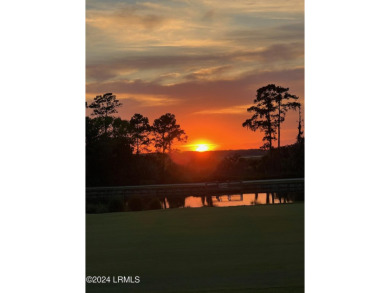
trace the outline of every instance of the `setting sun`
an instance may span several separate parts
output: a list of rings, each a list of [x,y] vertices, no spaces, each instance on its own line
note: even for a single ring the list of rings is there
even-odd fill
[[[210,141],[206,139],[197,139],[188,144],[183,145],[182,148],[185,150],[199,152],[204,152],[211,151],[215,150],[218,146],[218,145],[213,143]]]
[[[198,144],[195,149],[195,151],[200,152],[202,152],[210,150],[210,149],[209,145],[205,144]]]

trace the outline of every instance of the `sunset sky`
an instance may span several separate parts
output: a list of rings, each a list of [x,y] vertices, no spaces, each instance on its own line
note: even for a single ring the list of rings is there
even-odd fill
[[[244,129],[241,124],[251,115],[245,110],[253,103],[257,89],[270,83],[290,88],[291,93],[299,96],[302,103],[304,96],[304,0],[249,1],[225,0],[197,0],[145,1],[87,0],[86,24],[87,72],[86,96],[88,102],[98,95],[111,91],[123,104],[117,115],[127,120],[135,113],[141,113],[151,121],[168,112],[175,114],[178,122],[188,135],[188,143],[180,148],[184,150],[199,142],[214,144],[215,149],[233,149],[258,148],[261,144],[262,133]],[[281,145],[290,144],[296,141],[298,113],[290,110],[282,126]]]

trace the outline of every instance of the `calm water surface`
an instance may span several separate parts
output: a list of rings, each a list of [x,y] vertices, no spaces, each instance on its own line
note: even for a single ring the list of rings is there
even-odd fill
[[[183,208],[218,207],[245,206],[265,204],[285,204],[297,201],[304,201],[304,197],[303,192],[288,192],[253,193],[236,194],[214,195],[191,195],[183,196],[179,195],[149,196],[132,196],[128,197],[118,196],[108,196],[87,198],[87,213],[99,213],[112,212],[135,211],[160,209]]]
[[[268,203],[267,200],[267,193],[258,193],[256,198],[256,193],[249,193],[247,194],[242,194],[214,196],[205,197],[195,196],[187,196],[184,201],[184,205],[180,206],[175,205],[174,207],[197,208],[206,206],[221,207],[240,206],[244,206],[260,204],[272,204],[291,203],[294,201],[290,198],[279,197],[275,194],[273,200],[271,194],[268,195]],[[164,199],[165,203],[164,208],[170,208],[169,199],[166,198]]]

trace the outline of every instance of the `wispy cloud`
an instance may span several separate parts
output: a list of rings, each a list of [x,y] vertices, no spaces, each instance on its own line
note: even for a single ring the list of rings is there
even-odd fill
[[[258,87],[271,83],[276,83],[291,88],[294,94],[302,97],[303,93],[303,79],[304,73],[303,68],[296,68],[298,69],[262,72],[254,72],[236,77],[235,79],[215,80],[206,81],[204,80],[189,80],[185,82],[171,85],[166,85],[159,82],[152,81],[148,82],[142,80],[128,81],[124,80],[116,81],[87,83],[87,93],[97,93],[112,92],[116,93],[119,99],[126,99],[131,96],[135,100],[147,99],[146,104],[152,106],[152,101],[149,97],[169,98],[171,103],[175,103],[175,110],[184,112],[190,114],[205,110],[205,106],[211,109],[216,109],[227,108],[238,105],[245,105],[252,102]],[[156,101],[155,107],[166,106],[166,104]],[[234,109],[235,113],[240,109]]]
[[[302,42],[292,42],[294,43],[275,44],[258,49],[250,48],[246,50],[241,50],[221,53],[215,52],[202,52],[202,50],[198,50],[198,54],[194,54],[192,49],[188,48],[184,48],[176,55],[172,53],[165,55],[160,52],[160,56],[156,54],[143,56],[137,56],[128,53],[120,57],[110,57],[97,63],[87,64],[87,77],[89,81],[100,81],[128,79],[129,80],[142,78],[149,81],[158,79],[170,77],[170,83],[178,83],[183,82],[189,79],[203,79],[207,80],[224,79],[230,79],[235,76],[258,69],[260,64],[262,71],[269,69],[282,68],[287,69],[296,67],[302,64],[304,47]],[[176,74],[172,75],[173,70]]]
[[[285,1],[281,0],[273,1],[224,1],[223,5],[218,1],[205,0],[189,1],[168,1],[164,0],[143,2],[129,1],[100,0],[98,1],[87,1],[87,55],[88,77],[97,80],[111,79],[118,75],[123,76],[117,68],[119,66],[134,69],[149,70],[154,67],[162,70],[158,74],[164,74],[162,67],[176,66],[182,69],[188,69],[188,65],[208,67],[225,65],[229,62],[236,67],[248,67],[244,54],[254,52],[246,57],[261,58],[261,51],[276,45],[285,46],[289,43],[302,43],[303,35],[303,0]],[[268,67],[276,60],[262,58],[257,66]],[[98,74],[94,67],[105,67],[104,73]],[[157,72],[148,72],[150,77]]]
[[[134,96],[132,95],[123,94],[119,96],[122,103],[123,102],[127,103],[127,101],[131,101],[132,103],[137,105],[141,107],[148,107],[169,106],[174,105],[180,103],[180,100],[178,99],[163,95],[154,95],[142,94],[138,94]],[[87,102],[91,102],[95,96],[102,94],[100,93],[92,93],[94,94],[89,93],[87,96]]]
[[[247,105],[241,105],[233,106],[225,108],[213,109],[208,109],[195,112],[192,114],[243,114],[247,112],[246,109],[253,105],[249,104],[245,104]]]
[[[138,102],[140,106],[145,107],[152,107],[163,106],[161,105],[167,106],[174,105],[180,103],[180,100],[166,96],[160,96],[136,95],[138,96],[122,97],[125,99],[132,100]]]

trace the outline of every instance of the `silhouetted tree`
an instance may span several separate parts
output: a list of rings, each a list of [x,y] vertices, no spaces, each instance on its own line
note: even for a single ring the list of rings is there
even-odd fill
[[[140,153],[142,149],[147,150],[148,150],[148,146],[150,142],[149,135],[151,131],[151,125],[150,127],[148,118],[140,114],[134,114],[129,123],[130,129],[130,134],[132,138],[136,152],[136,155]]]
[[[280,133],[281,123],[284,122],[286,113],[288,109],[295,108],[297,104],[296,102],[289,102],[290,99],[296,100],[299,98],[298,97],[289,93],[289,88],[279,87],[281,86],[276,86],[273,84],[266,86],[271,93],[272,91],[272,95],[275,97],[275,101],[277,105],[277,111],[276,118],[277,116],[278,138],[278,149],[280,149]]]
[[[302,124],[301,109],[301,103],[297,102],[290,102],[286,104],[286,107],[289,109],[297,110],[298,108],[299,116],[298,125],[298,129],[297,142],[300,143],[302,142],[303,138]]]
[[[298,97],[289,93],[289,88],[280,87],[273,84],[270,84],[257,90],[256,100],[254,100],[255,106],[248,108],[248,112],[254,112],[253,116],[244,122],[243,126],[255,131],[259,129],[264,132],[263,142],[264,140],[265,142],[261,148],[268,149],[272,149],[272,140],[276,140],[275,134],[278,133],[278,150],[280,147],[280,143],[281,123],[284,122],[286,113],[290,109],[296,109],[300,104],[296,102],[292,102],[289,100],[297,100]]]
[[[103,124],[98,123],[98,121],[96,118],[94,119],[87,116],[86,119],[86,143],[87,145],[93,143],[98,139],[101,134],[101,131],[103,127]]]
[[[104,132],[107,133],[108,123],[108,119],[109,115],[116,113],[117,113],[117,109],[116,108],[120,107],[122,105],[116,98],[116,96],[111,93],[107,93],[102,96],[100,95],[95,97],[93,101],[88,107],[94,110],[91,116],[105,117]]]
[[[113,120],[112,127],[112,134],[113,138],[119,138],[128,139],[130,144],[129,135],[130,127],[129,122],[120,118],[116,118]]]
[[[130,150],[131,154],[133,151],[133,140],[131,136],[130,135],[130,123],[127,121],[120,118],[115,118],[112,124],[112,136],[117,146],[121,146],[124,150]]]
[[[181,129],[180,125],[176,123],[175,115],[170,113],[166,113],[159,118],[154,120],[153,127],[152,129],[154,134],[154,141],[156,149],[161,149],[163,154],[168,150],[170,153],[174,141],[180,141],[185,142],[187,139],[187,137],[184,130]]]
[[[303,138],[302,124],[301,111],[301,107],[300,103],[298,107],[299,113],[299,118],[298,129],[297,142],[300,143],[302,142]]]
[[[260,148],[272,150],[272,141],[277,139],[275,138],[277,124],[274,118],[274,113],[277,108],[275,104],[275,94],[272,89],[269,89],[267,85],[266,87],[258,88],[256,98],[253,102],[257,105],[251,107],[246,110],[249,112],[254,112],[253,116],[249,119],[248,119],[243,123],[243,127],[247,127],[253,131],[255,131],[259,129],[265,133],[263,139],[264,143]]]

